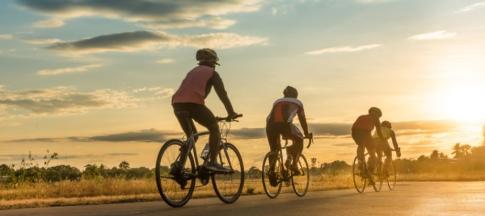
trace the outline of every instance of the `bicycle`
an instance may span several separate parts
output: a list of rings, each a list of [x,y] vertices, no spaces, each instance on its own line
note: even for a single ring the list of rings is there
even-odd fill
[[[280,148],[275,160],[274,174],[276,177],[276,184],[272,185],[270,179],[269,175],[270,171],[270,164],[269,158],[272,153],[270,152],[267,153],[264,158],[262,168],[262,177],[263,187],[266,194],[269,198],[273,199],[277,197],[280,193],[282,188],[282,183],[285,182],[288,186],[291,180],[293,190],[297,196],[302,197],[307,193],[309,185],[309,168],[308,163],[306,157],[302,154],[300,155],[298,163],[298,167],[300,174],[296,175],[290,170],[284,166],[283,159],[283,149],[288,148],[288,140],[289,139],[285,138],[285,145]],[[307,148],[309,148],[313,142],[313,135],[306,139],[310,139]]]
[[[369,171],[368,166],[366,161],[369,161],[369,154],[365,153],[363,161],[359,160],[358,156],[355,157],[353,163],[352,169],[353,173],[353,182],[356,189],[359,193],[363,193],[367,185],[372,185],[373,187],[375,192],[379,192],[382,186],[382,181],[379,181],[379,186],[377,186],[375,180],[380,180],[379,176],[377,176],[381,173],[376,171],[381,169],[379,168],[380,164],[380,163],[376,161],[375,168],[374,170],[370,170]]]
[[[379,160],[382,165],[380,167],[380,174],[381,178],[383,181],[385,180],[388,186],[389,190],[394,190],[397,180],[397,174],[395,166],[394,161],[391,160],[387,171],[387,175],[384,171],[385,171],[385,167],[383,162],[382,164],[382,152],[378,152],[378,162]],[[391,148],[391,152],[396,151],[396,150]]]
[[[228,204],[233,203],[240,197],[244,184],[244,167],[241,155],[237,148],[232,144],[227,142],[227,137],[230,132],[230,123],[243,115],[238,115],[233,119],[215,117],[220,125],[221,135],[220,152],[217,158],[219,164],[223,165],[229,171],[219,172],[215,172],[205,169],[205,165],[209,162],[210,155],[207,143],[200,158],[204,161],[200,165],[195,144],[198,137],[209,135],[209,132],[192,133],[186,140],[178,139],[171,139],[164,143],[159,152],[156,162],[156,184],[161,197],[168,205],[175,208],[184,206],[191,198],[196,186],[196,179],[199,179],[201,186],[206,186],[211,179],[215,193],[221,201]],[[182,116],[186,116],[187,121],[190,121],[188,113],[178,113]],[[179,172],[175,171],[178,163]],[[194,131],[191,127],[189,131]]]
[[[385,179],[390,190],[394,189],[397,179],[397,175],[393,160],[386,176],[384,170],[384,165],[382,161],[382,154],[377,153],[377,159],[374,170],[369,170],[368,166],[365,162],[369,160],[369,154],[365,153],[364,163],[361,166],[357,155],[354,159],[352,168],[353,172],[353,180],[354,186],[359,193],[363,193],[367,185],[372,185],[375,192],[380,192]],[[363,166],[360,168],[358,167]]]

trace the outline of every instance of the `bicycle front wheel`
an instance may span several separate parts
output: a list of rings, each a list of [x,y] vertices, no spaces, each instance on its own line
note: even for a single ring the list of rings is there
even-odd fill
[[[352,168],[353,173],[352,174],[354,186],[356,190],[360,193],[363,193],[365,189],[367,181],[367,178],[366,178],[364,173],[367,168],[365,162],[363,163],[360,162],[358,158],[359,157],[355,157]]]
[[[299,175],[292,174],[292,186],[294,191],[297,196],[302,197],[307,193],[309,186],[309,180],[310,180],[308,163],[307,162],[306,158],[302,153],[299,158],[298,165]]]
[[[279,156],[275,158],[274,164],[275,163],[273,172],[274,174],[273,178],[275,178],[273,184],[274,182],[273,186],[271,183],[270,176],[270,156],[271,152],[268,152],[264,158],[262,168],[262,177],[263,187],[266,194],[269,198],[273,199],[277,197],[281,191],[282,186],[282,182],[281,177],[283,176],[281,172],[283,168],[279,153],[278,155]]]
[[[174,174],[172,166],[179,161],[182,146],[186,144],[179,140],[168,140],[162,147],[158,155],[155,167],[157,188],[163,200],[171,207],[183,207],[190,199],[194,190],[196,181],[195,180],[195,168],[193,156],[190,153],[184,167]]]
[[[221,149],[219,155],[218,159],[220,164],[227,168],[229,168],[233,171],[229,173],[214,173],[212,176],[212,181],[215,192],[221,201],[228,204],[233,203],[239,198],[242,192],[244,184],[244,168],[242,158],[238,150],[234,145],[229,143],[225,143]]]
[[[395,165],[393,161],[391,161],[391,163],[388,168],[389,168],[388,171],[389,174],[386,180],[387,180],[387,184],[390,190],[394,190],[397,180],[397,173],[395,167]]]

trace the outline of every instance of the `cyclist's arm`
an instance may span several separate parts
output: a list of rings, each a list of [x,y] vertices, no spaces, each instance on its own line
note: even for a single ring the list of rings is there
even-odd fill
[[[305,136],[308,136],[309,135],[307,122],[306,119],[305,113],[303,107],[300,107],[299,111],[298,109],[298,116],[300,124],[304,132]]]
[[[233,107],[229,99],[223,83],[221,78],[217,72],[214,72],[214,74],[211,79],[212,85],[213,85],[216,92],[222,103],[223,103],[228,114],[228,116],[231,116],[235,114]]]
[[[400,149],[399,148],[396,137],[395,133],[392,129],[391,132],[391,137],[394,149],[396,150]]]
[[[382,133],[381,128],[381,124],[378,118],[377,120],[376,118],[375,122],[376,132],[378,136],[381,140],[385,140],[385,139]]]

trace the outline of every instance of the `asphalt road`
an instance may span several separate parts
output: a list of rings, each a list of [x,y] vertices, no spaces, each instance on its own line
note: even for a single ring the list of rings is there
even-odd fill
[[[0,216],[79,216],[83,215],[94,216],[130,216],[134,215],[161,216],[167,216],[174,215],[179,216],[188,215],[213,216],[222,215],[226,216],[249,215],[301,215],[305,216],[318,215],[438,215],[485,215],[485,182],[421,182],[419,183],[399,183],[394,191],[384,190],[378,193],[372,192],[367,192],[363,194],[358,194],[353,190],[346,190],[315,192],[309,192],[305,198],[299,198],[292,194],[283,194],[276,199],[272,200],[263,195],[242,197],[234,204],[229,205],[221,203],[217,198],[199,199],[191,200],[184,208],[174,209],[167,206],[164,201],[84,206],[41,208],[0,211]]]

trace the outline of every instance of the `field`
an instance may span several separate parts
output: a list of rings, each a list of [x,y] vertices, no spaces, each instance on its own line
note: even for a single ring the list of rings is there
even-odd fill
[[[157,191],[154,179],[129,180],[110,178],[100,178],[96,179],[75,181],[64,181],[52,183],[38,182],[40,183],[24,183],[12,187],[0,189],[0,209],[31,207],[71,205],[94,204],[159,200],[161,199]],[[350,188],[352,185],[350,175],[338,175],[336,176],[313,176],[311,179],[310,191]],[[264,193],[261,181],[260,179],[246,179],[243,194],[248,195],[259,194]],[[214,196],[212,185],[208,184],[207,186],[197,187],[193,197],[195,198]],[[283,187],[283,192],[291,192],[291,187]]]

